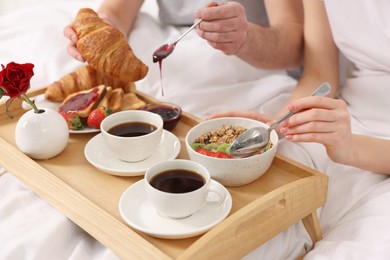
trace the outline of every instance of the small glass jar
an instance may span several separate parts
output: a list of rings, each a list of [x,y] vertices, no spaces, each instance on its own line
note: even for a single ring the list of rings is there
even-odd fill
[[[163,128],[167,130],[171,130],[177,125],[180,120],[182,113],[182,109],[177,105],[172,103],[166,102],[157,102],[153,103],[150,103],[140,109],[144,110],[158,114],[163,118],[164,125]]]

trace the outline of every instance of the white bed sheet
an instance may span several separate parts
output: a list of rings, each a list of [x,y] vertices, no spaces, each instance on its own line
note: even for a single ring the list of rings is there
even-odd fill
[[[180,29],[168,26],[160,26],[155,19],[155,13],[145,12],[140,15],[130,42],[136,55],[148,65],[150,70],[147,77],[137,83],[137,88],[158,98],[180,104],[184,109],[201,117],[226,109],[253,109],[271,113],[275,112],[287,97],[296,82],[283,72],[273,72],[258,70],[246,64],[235,57],[227,57],[209,47],[193,33],[182,40],[173,54],[163,64],[165,96],[161,96],[158,66],[152,62],[151,53],[160,45],[175,39],[184,28]],[[307,255],[307,259],[390,259],[390,225],[388,220],[390,216],[390,208],[386,205],[390,198],[390,180],[384,176],[372,174],[347,167],[341,167],[326,160],[319,161],[310,159],[303,150],[317,152],[319,158],[324,158],[323,151],[314,144],[304,144],[300,145],[288,143],[279,152],[320,170],[332,172],[329,183],[330,193],[326,207],[320,211],[320,220],[324,233],[324,239],[317,244],[315,249]],[[114,254],[41,199],[9,173],[0,168],[0,259],[118,259]],[[52,3],[26,9],[0,16],[0,63],[5,64],[11,61],[22,63],[30,62],[35,64],[35,74],[31,82],[31,89],[44,87],[61,76],[78,68],[82,64],[69,57],[66,51],[67,41],[62,34],[63,27],[70,23],[80,7],[97,8],[98,1],[59,0]],[[301,222],[297,224],[248,256],[247,259],[292,259],[310,245],[309,239],[303,228]],[[344,187],[355,187],[348,190]]]

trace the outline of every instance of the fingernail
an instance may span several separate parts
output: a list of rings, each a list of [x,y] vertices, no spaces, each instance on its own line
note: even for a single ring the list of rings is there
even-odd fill
[[[288,128],[286,127],[282,127],[280,130],[280,132],[284,134],[288,132]]]
[[[293,135],[285,135],[285,138],[288,140],[292,140],[293,139]]]
[[[76,58],[78,61],[83,62],[84,61],[82,57],[79,55],[77,55]]]
[[[291,104],[287,106],[287,108],[290,112],[291,111],[295,110],[295,105],[293,104]]]
[[[71,35],[71,37],[70,37],[72,42],[76,43],[77,42],[77,38],[76,35]]]

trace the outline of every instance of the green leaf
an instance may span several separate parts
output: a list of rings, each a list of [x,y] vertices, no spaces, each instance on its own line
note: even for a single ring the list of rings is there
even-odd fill
[[[5,90],[4,89],[0,87],[0,98],[2,98],[5,93]]]

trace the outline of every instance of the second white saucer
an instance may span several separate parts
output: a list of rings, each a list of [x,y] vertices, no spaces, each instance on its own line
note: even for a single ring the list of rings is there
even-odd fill
[[[181,146],[179,139],[175,135],[168,131],[164,130],[162,139],[156,151],[148,158],[139,162],[126,162],[119,159],[106,147],[104,140],[101,134],[98,134],[91,139],[86,145],[84,150],[84,154],[88,162],[100,170],[110,174],[121,176],[139,176],[144,174],[148,168],[159,162],[174,159],[178,156]]]
[[[122,217],[128,225],[142,232],[155,237],[169,239],[178,239],[196,236],[206,232],[225,219],[230,213],[232,206],[232,198],[228,190],[218,182],[211,180],[225,189],[226,195],[226,199],[221,203],[213,203],[214,198],[210,198],[211,202],[206,204],[204,207],[189,217],[181,219],[175,219],[161,216],[146,197],[144,179],[143,179],[135,183],[125,190],[120,199],[119,204],[119,210]]]

